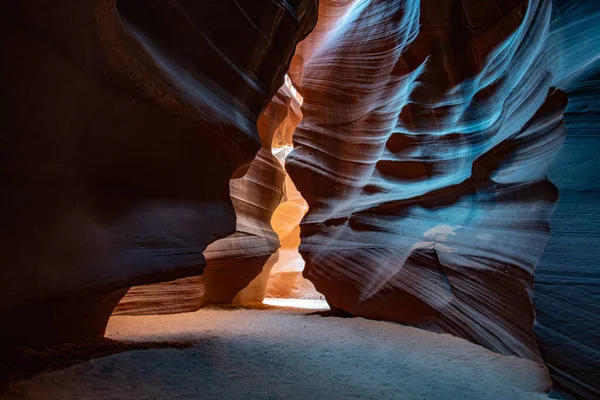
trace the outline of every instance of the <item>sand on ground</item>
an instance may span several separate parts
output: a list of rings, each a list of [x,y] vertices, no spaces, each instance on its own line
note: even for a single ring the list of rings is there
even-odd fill
[[[197,312],[155,316],[115,316],[110,319],[106,337],[123,341],[189,343],[189,347],[129,351],[88,361],[60,370],[39,375],[31,379],[11,383],[3,399],[84,399],[88,400],[129,399],[325,399],[437,399],[546,399],[550,384],[546,367],[531,361],[497,354],[464,340],[449,335],[433,333],[393,323],[355,318],[343,318],[308,315],[310,311],[285,308],[255,309],[223,308],[205,308]]]

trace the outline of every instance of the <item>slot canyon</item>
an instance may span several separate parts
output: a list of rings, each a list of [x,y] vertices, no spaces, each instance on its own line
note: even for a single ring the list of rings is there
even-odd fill
[[[3,3],[2,22],[1,124],[0,399],[600,399],[600,1],[588,0],[23,0]]]

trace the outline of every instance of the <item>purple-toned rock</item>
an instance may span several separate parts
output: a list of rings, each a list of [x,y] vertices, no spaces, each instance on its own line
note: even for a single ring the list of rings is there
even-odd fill
[[[1,81],[4,110],[1,137],[1,221],[0,318],[9,329],[2,329],[2,341],[50,342],[102,333],[109,302],[115,303],[115,293],[130,286],[176,279],[201,273],[205,260],[202,253],[211,242],[235,232],[235,215],[228,189],[231,176],[241,177],[260,148],[256,119],[282,84],[296,45],[316,23],[316,1],[260,0],[256,1],[86,0],[65,3],[25,0],[4,7],[1,47],[5,56]],[[72,321],[97,318],[93,332],[50,321],[83,296],[88,307],[67,313]],[[35,332],[27,339],[22,332]]]

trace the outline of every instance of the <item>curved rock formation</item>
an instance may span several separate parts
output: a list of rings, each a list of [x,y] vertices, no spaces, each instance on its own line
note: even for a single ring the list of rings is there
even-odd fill
[[[207,247],[204,253],[207,263],[202,275],[184,278],[169,282],[132,287],[114,311],[114,315],[128,315],[161,314],[194,311],[208,304],[231,303],[236,295],[250,283],[266,267],[266,271],[270,269],[266,262],[271,259],[271,266],[277,259],[276,254],[279,244],[278,236],[269,225],[271,215],[280,202],[283,196],[282,188],[285,174],[282,167],[268,149],[262,148],[257,155],[244,177],[230,181],[231,197],[237,217],[237,228],[234,234],[216,241]]]
[[[298,45],[290,66],[289,74],[291,79],[297,88],[301,89],[300,85],[305,63],[309,60],[317,48],[321,46],[331,30],[335,29],[350,8],[357,0],[319,0],[318,17],[317,23],[311,33]]]
[[[287,175],[279,159],[274,153],[274,149],[291,142],[292,134],[301,119],[300,105],[297,99],[297,93],[287,75],[283,84],[258,120],[258,131],[263,145],[245,177],[231,181],[231,195],[237,217],[237,233],[231,236],[217,241],[208,247],[205,253],[207,260],[207,266],[204,273],[200,278],[203,297],[202,305],[217,304],[261,302],[265,297],[267,280],[273,267],[279,261],[280,235],[272,226],[272,219],[276,210],[287,195],[286,187]]]
[[[360,316],[391,320],[461,336],[499,352],[545,361],[560,391],[584,399],[600,398],[600,275],[597,242],[600,227],[597,143],[600,109],[600,3],[592,0],[321,0],[316,30],[293,52],[317,21],[317,0],[84,0],[69,2],[26,0],[6,4],[0,17],[3,70],[0,79],[5,113],[1,121],[0,280],[0,346],[74,340],[101,334],[111,311],[130,286],[137,285],[119,305],[118,313],[176,312],[196,309],[206,303],[261,300],[267,290],[282,292],[279,284],[268,288],[267,279],[278,256],[279,239],[269,224],[271,219],[285,249],[293,249],[298,240],[295,220],[305,209],[291,182],[279,213],[285,173],[270,147],[287,147],[302,113],[305,117],[294,138],[295,150],[287,160],[287,170],[310,208],[302,223],[300,250],[306,262],[305,274],[333,307]],[[275,95],[287,70],[305,100],[302,112],[289,82]],[[278,282],[298,282],[298,267]]]
[[[559,191],[547,178],[549,166],[565,138],[564,112],[567,102],[568,87],[557,76],[567,76],[575,70],[559,60],[576,52],[576,45],[560,55],[552,51],[552,2],[537,0],[519,2],[358,0],[306,59],[299,84],[304,100],[302,122],[294,136],[295,151],[288,157],[287,170],[310,207],[302,223],[300,250],[307,264],[304,273],[327,298],[331,306],[359,316],[397,321],[428,329],[455,334],[499,352],[539,360],[540,352],[534,331],[534,307],[532,303],[534,273],[551,231],[550,222]],[[571,364],[565,374],[576,373],[568,391],[576,392],[586,384],[596,394],[591,372],[598,364],[595,350],[576,358],[584,362],[585,375]],[[543,355],[558,352],[556,339],[578,335],[566,327],[554,329],[553,345],[541,338]],[[597,335],[583,334],[576,350],[583,354],[583,346],[599,347]],[[598,47],[587,49],[587,64],[581,63],[578,75],[598,57]],[[598,319],[575,313],[589,324]],[[544,310],[550,314],[550,303],[544,299]],[[561,323],[556,317],[545,317],[545,321]]]
[[[321,295],[316,290],[313,284],[302,276],[305,264],[298,250],[300,243],[300,222],[308,210],[308,205],[296,188],[290,177],[286,173],[285,182],[285,199],[274,212],[271,222],[273,228],[279,236],[281,244],[279,251],[279,258],[272,268],[267,282],[266,297],[277,298],[319,299]],[[292,135],[288,145],[277,150],[277,157],[285,167],[285,160],[292,150],[291,141]]]
[[[204,253],[207,263],[202,276],[188,277],[169,282],[132,287],[114,311],[114,315],[131,314],[159,314],[194,311],[208,304],[227,304],[233,302],[260,302],[264,299],[268,276],[273,265],[277,262],[280,243],[278,235],[271,227],[270,222],[274,212],[284,197],[286,174],[281,163],[272,152],[272,145],[291,140],[291,134],[300,120],[299,109],[291,83],[286,76],[286,82],[275,95],[258,120],[258,131],[263,145],[243,177],[231,180],[230,185],[231,198],[237,217],[236,233],[210,244]]]
[[[542,356],[558,389],[578,399],[600,399],[600,289],[600,253],[597,249],[600,233],[600,159],[598,155],[600,124],[600,2],[584,1],[554,0],[551,27],[550,53],[554,55],[553,84],[565,90],[570,101],[564,115],[568,134],[565,143],[555,157],[548,175],[550,180],[559,188],[560,199],[550,220],[551,234],[544,253],[535,271],[534,299],[536,316],[535,331]]]
[[[229,194],[230,177],[243,175],[260,146],[256,125],[258,116],[281,85],[297,43],[309,32],[316,22],[316,0],[189,1],[157,0],[89,0],[73,2],[24,1],[12,3],[3,10],[1,50],[13,56],[3,61],[2,85],[6,108],[2,122],[2,166],[0,304],[3,343],[60,341],[102,333],[108,312],[128,286],[168,280],[200,273],[205,262],[202,253],[210,242],[235,232],[235,216]],[[60,320],[78,321],[83,318],[94,321],[94,329],[85,331],[74,323],[51,323]],[[85,311],[75,304],[85,295]],[[239,234],[229,240],[237,244]],[[261,228],[249,225],[249,232]]]

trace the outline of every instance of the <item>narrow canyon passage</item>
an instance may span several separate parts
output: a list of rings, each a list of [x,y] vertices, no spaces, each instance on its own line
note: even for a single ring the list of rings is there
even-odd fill
[[[300,241],[300,222],[308,211],[308,204],[296,187],[291,177],[285,170],[286,159],[293,151],[293,133],[303,117],[301,110],[303,99],[294,86],[289,76],[286,74],[284,84],[277,94],[284,95],[286,109],[285,116],[274,131],[271,141],[271,153],[276,158],[284,172],[284,178],[281,184],[282,196],[281,201],[273,211],[269,223],[271,228],[277,236],[280,246],[264,265],[259,275],[244,289],[234,298],[234,303],[239,305],[250,302],[261,301],[265,304],[314,309],[329,309],[324,296],[316,290],[312,282],[302,276],[305,264],[299,251]],[[265,120],[271,110],[267,110],[261,121]],[[259,129],[269,130],[259,123]]]
[[[299,399],[448,399],[542,399],[550,386],[546,368],[540,364],[515,357],[499,355],[462,339],[445,334],[437,334],[393,323],[371,320],[324,317],[289,308],[250,309],[207,307],[196,312],[157,316],[112,316],[106,334],[108,338],[124,341],[179,344],[178,348],[169,348],[129,351],[77,364],[69,368],[43,374],[31,379],[12,384],[2,399],[84,399],[93,400],[116,399]]]
[[[278,234],[281,245],[278,251],[278,259],[269,271],[264,269],[263,273],[269,273],[263,304],[310,309],[329,309],[324,296],[316,290],[313,284],[302,275],[305,265],[303,258],[299,252],[300,238],[300,228],[299,223],[308,210],[308,205],[296,188],[290,177],[286,173],[285,184],[285,198],[273,214],[271,225],[274,231]],[[274,149],[274,153],[285,166],[285,158],[294,149],[289,144],[283,147]]]
[[[298,250],[300,243],[300,230],[299,223],[308,210],[308,205],[299,192],[288,174],[285,175],[285,198],[274,212],[271,221],[271,225],[279,237],[281,245],[278,251],[279,255],[278,261],[274,265],[270,273],[267,285],[266,298],[272,298],[318,300],[324,297],[317,292],[311,282],[302,276],[305,264]],[[294,147],[290,145],[273,149],[274,153],[280,162],[285,166],[285,160]]]
[[[529,399],[600,400],[600,140],[600,0],[19,0],[3,6],[0,42],[2,52],[0,136],[0,400],[239,399],[409,399],[430,400]]]

